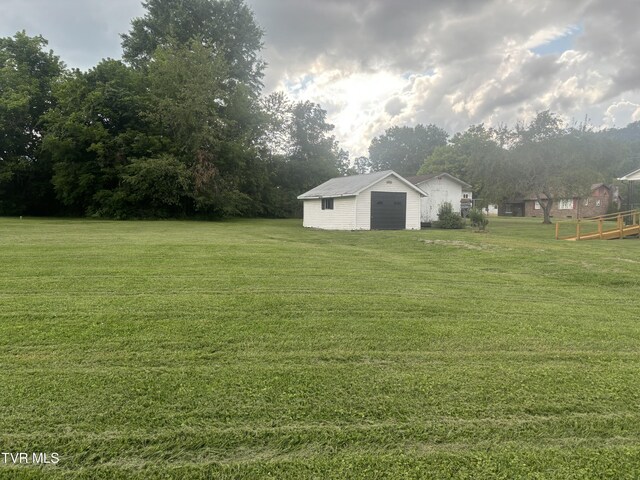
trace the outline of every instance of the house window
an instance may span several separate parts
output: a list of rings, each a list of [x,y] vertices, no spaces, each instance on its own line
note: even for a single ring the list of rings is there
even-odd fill
[[[469,198],[469,194],[468,193],[464,193],[463,196],[464,199],[468,199]]]
[[[596,207],[600,207],[601,205],[601,200],[599,199],[597,200],[596,201]]]
[[[332,198],[323,198],[322,201],[322,210],[333,210],[334,208],[334,199]]]
[[[573,208],[573,199],[560,199],[558,203],[558,208],[561,210],[572,210]]]
[[[540,210],[541,208],[540,202],[536,201],[534,203],[534,209],[536,210]]]

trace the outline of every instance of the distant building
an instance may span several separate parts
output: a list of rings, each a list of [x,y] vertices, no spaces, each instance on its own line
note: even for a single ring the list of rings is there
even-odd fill
[[[467,183],[447,173],[441,173],[439,174],[422,175],[407,178],[407,180],[421,189],[427,195],[421,199],[421,223],[427,224],[438,220],[438,212],[441,205],[447,202],[452,205],[453,210],[463,215],[472,207],[472,187]]]
[[[593,217],[607,214],[613,204],[616,208],[620,208],[620,199],[617,187],[602,183],[592,184],[589,196],[584,197],[574,196],[567,198],[554,198],[553,204],[551,209],[550,216],[560,219],[567,218],[571,218],[575,219],[580,218]],[[530,217],[543,217],[543,211],[540,204],[535,196],[528,196],[524,202],[524,208],[525,216]],[[543,200],[547,197],[541,196]]]

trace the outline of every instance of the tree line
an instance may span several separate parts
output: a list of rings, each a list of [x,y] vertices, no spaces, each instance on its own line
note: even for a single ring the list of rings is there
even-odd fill
[[[495,128],[472,124],[467,130],[449,137],[445,131],[434,125],[410,127],[393,127],[372,141],[369,151],[369,158],[357,158],[355,166],[362,172],[384,169],[392,169],[404,175],[429,174],[446,172],[471,184],[480,205],[499,204],[510,199],[526,197],[536,198],[543,210],[545,223],[549,223],[551,208],[558,199],[586,196],[590,193],[590,186],[596,183],[612,183],[617,178],[640,167],[640,121],[619,129],[596,130],[587,121],[568,125],[551,111],[541,111],[528,123],[521,122],[510,128],[505,125]],[[640,198],[637,191],[633,198]]]
[[[0,215],[83,215],[119,218],[201,216],[286,216],[295,214],[300,207],[294,197],[302,191],[343,172],[348,166],[348,154],[339,148],[321,106],[310,102],[292,102],[282,94],[260,95],[265,66],[259,56],[263,34],[252,13],[242,0],[147,0],[145,16],[133,20],[130,32],[122,36],[123,60],[105,59],[86,72],[67,69],[58,56],[46,50],[47,42],[42,36],[30,37],[23,31],[0,42]]]
[[[552,112],[541,112],[532,123],[494,129],[479,124],[451,137],[439,126],[392,127],[371,141],[369,156],[350,160],[348,153],[339,147],[322,106],[309,102],[293,102],[281,93],[262,95],[262,80],[266,66],[259,56],[264,33],[243,0],[146,0],[144,16],[133,20],[130,31],[122,36],[123,60],[105,59],[87,71],[70,69],[51,51],[46,50],[47,42],[42,36],[28,36],[24,31],[0,40],[0,215],[63,215],[129,218],[165,217],[290,216],[301,213],[297,195],[330,178],[341,175],[392,169],[403,175],[447,172],[471,183],[484,201],[498,202],[514,194],[542,193],[549,199],[540,203],[546,211],[555,197],[584,190],[588,184],[610,180],[637,167],[640,124],[632,124],[624,129],[596,132],[585,124],[567,127]]]

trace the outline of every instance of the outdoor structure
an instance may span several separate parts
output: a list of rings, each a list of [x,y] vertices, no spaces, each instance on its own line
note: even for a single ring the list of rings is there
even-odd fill
[[[599,216],[607,214],[614,203],[617,209],[621,206],[617,187],[604,184],[605,183],[598,183],[591,186],[590,195],[586,197],[575,196],[571,198],[554,199],[550,214],[551,217],[562,219],[568,218],[573,219]],[[528,196],[524,202],[525,216],[530,217],[543,217],[544,213],[537,199],[533,196]],[[543,200],[547,197],[542,196]]]
[[[638,201],[633,198],[632,191],[633,193],[632,184],[635,182],[640,182],[640,168],[621,177],[617,179],[626,184],[626,195],[627,197],[625,202],[627,210],[638,206]]]
[[[502,203],[498,205],[498,216],[506,216],[523,217],[525,213],[525,198],[521,196],[516,196],[506,200]]]
[[[438,220],[438,211],[441,205],[448,202],[452,205],[454,211],[462,214],[470,208],[472,204],[472,187],[467,183],[446,173],[423,175],[406,178],[420,189],[428,195],[423,197],[421,203],[421,223],[427,224]]]
[[[483,209],[485,215],[490,216],[498,216],[499,214],[499,206],[496,204],[490,204]]]
[[[621,239],[629,237],[633,237],[640,238],[640,210],[635,210],[620,212],[594,217],[573,220],[559,221],[555,223],[556,229],[555,236],[556,240],[560,239],[573,241],[584,240],[600,240]],[[570,233],[567,237],[567,229]]]
[[[420,229],[420,200],[426,194],[395,172],[389,170],[370,174],[334,178],[297,197],[303,201],[303,223],[304,227],[334,230],[385,230]]]

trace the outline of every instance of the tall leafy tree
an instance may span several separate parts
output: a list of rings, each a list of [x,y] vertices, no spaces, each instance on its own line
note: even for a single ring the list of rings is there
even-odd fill
[[[276,214],[281,215],[299,214],[300,206],[296,199],[297,195],[333,177],[350,172],[348,153],[340,148],[332,133],[334,126],[327,122],[327,112],[318,105],[311,102],[291,102],[285,95],[278,93],[270,96],[262,103],[267,118],[263,141],[263,150],[269,161],[272,174],[271,182],[275,188],[272,192],[273,201],[279,205]]]
[[[129,164],[132,158],[149,156],[163,149],[161,140],[150,135],[148,122],[142,116],[146,103],[147,88],[145,76],[119,61],[105,60],[87,72],[72,71],[55,90],[56,107],[44,116],[46,132],[43,142],[44,153],[52,160],[54,167],[52,181],[57,195],[69,214],[110,214],[114,207],[110,202],[110,195],[118,186],[120,169]]]
[[[378,171],[390,169],[402,175],[408,176],[415,175],[423,164],[425,159],[439,146],[444,146],[447,142],[448,134],[442,129],[434,125],[418,125],[414,127],[391,127],[382,135],[373,139],[369,148],[369,155],[372,171]]]
[[[551,223],[550,215],[553,204],[559,199],[589,194],[589,186],[596,181],[602,179],[601,175],[580,155],[575,136],[570,132],[558,116],[549,111],[544,111],[537,114],[536,118],[528,124],[518,124],[515,129],[514,145],[510,152],[511,156],[510,168],[518,174],[514,178],[514,188],[523,194],[535,196],[540,205],[544,215],[543,223]]]
[[[50,51],[44,51],[47,42],[42,36],[30,37],[23,31],[14,36],[0,39],[0,213],[9,214],[36,213],[50,213],[54,203],[52,189],[49,181],[51,174],[51,165],[40,153],[43,126],[41,120],[43,114],[51,108],[54,102],[52,88],[64,70],[64,64]]]
[[[252,111],[256,106],[241,84],[229,89],[228,80],[228,66],[224,57],[216,54],[210,48],[192,41],[184,45],[166,46],[157,49],[148,68],[148,76],[150,88],[150,101],[147,116],[167,141],[165,149],[185,164],[191,173],[193,181],[191,192],[194,202],[194,208],[199,212],[218,216],[239,215],[254,212],[253,197],[244,191],[245,177],[251,174],[250,167],[255,157],[254,144],[258,135]]]
[[[242,0],[149,0],[143,3],[147,10],[143,18],[133,19],[131,31],[123,36],[124,59],[135,67],[148,72],[151,84],[152,107],[149,112],[155,123],[170,140],[167,150],[187,166],[193,178],[192,195],[195,209],[199,212],[216,215],[244,215],[265,213],[263,193],[267,179],[265,161],[257,154],[263,119],[258,101],[264,65],[259,55],[262,47],[262,31],[256,23],[252,12]]]
[[[123,56],[125,60],[138,67],[147,66],[158,48],[176,45],[185,45],[194,42],[210,49],[214,55],[224,57],[229,69],[229,80],[245,84],[255,95],[260,91],[264,65],[259,55],[262,45],[263,32],[256,22],[253,13],[243,0],[147,0],[142,3],[147,11],[143,17],[134,19],[129,33],[122,35]]]

